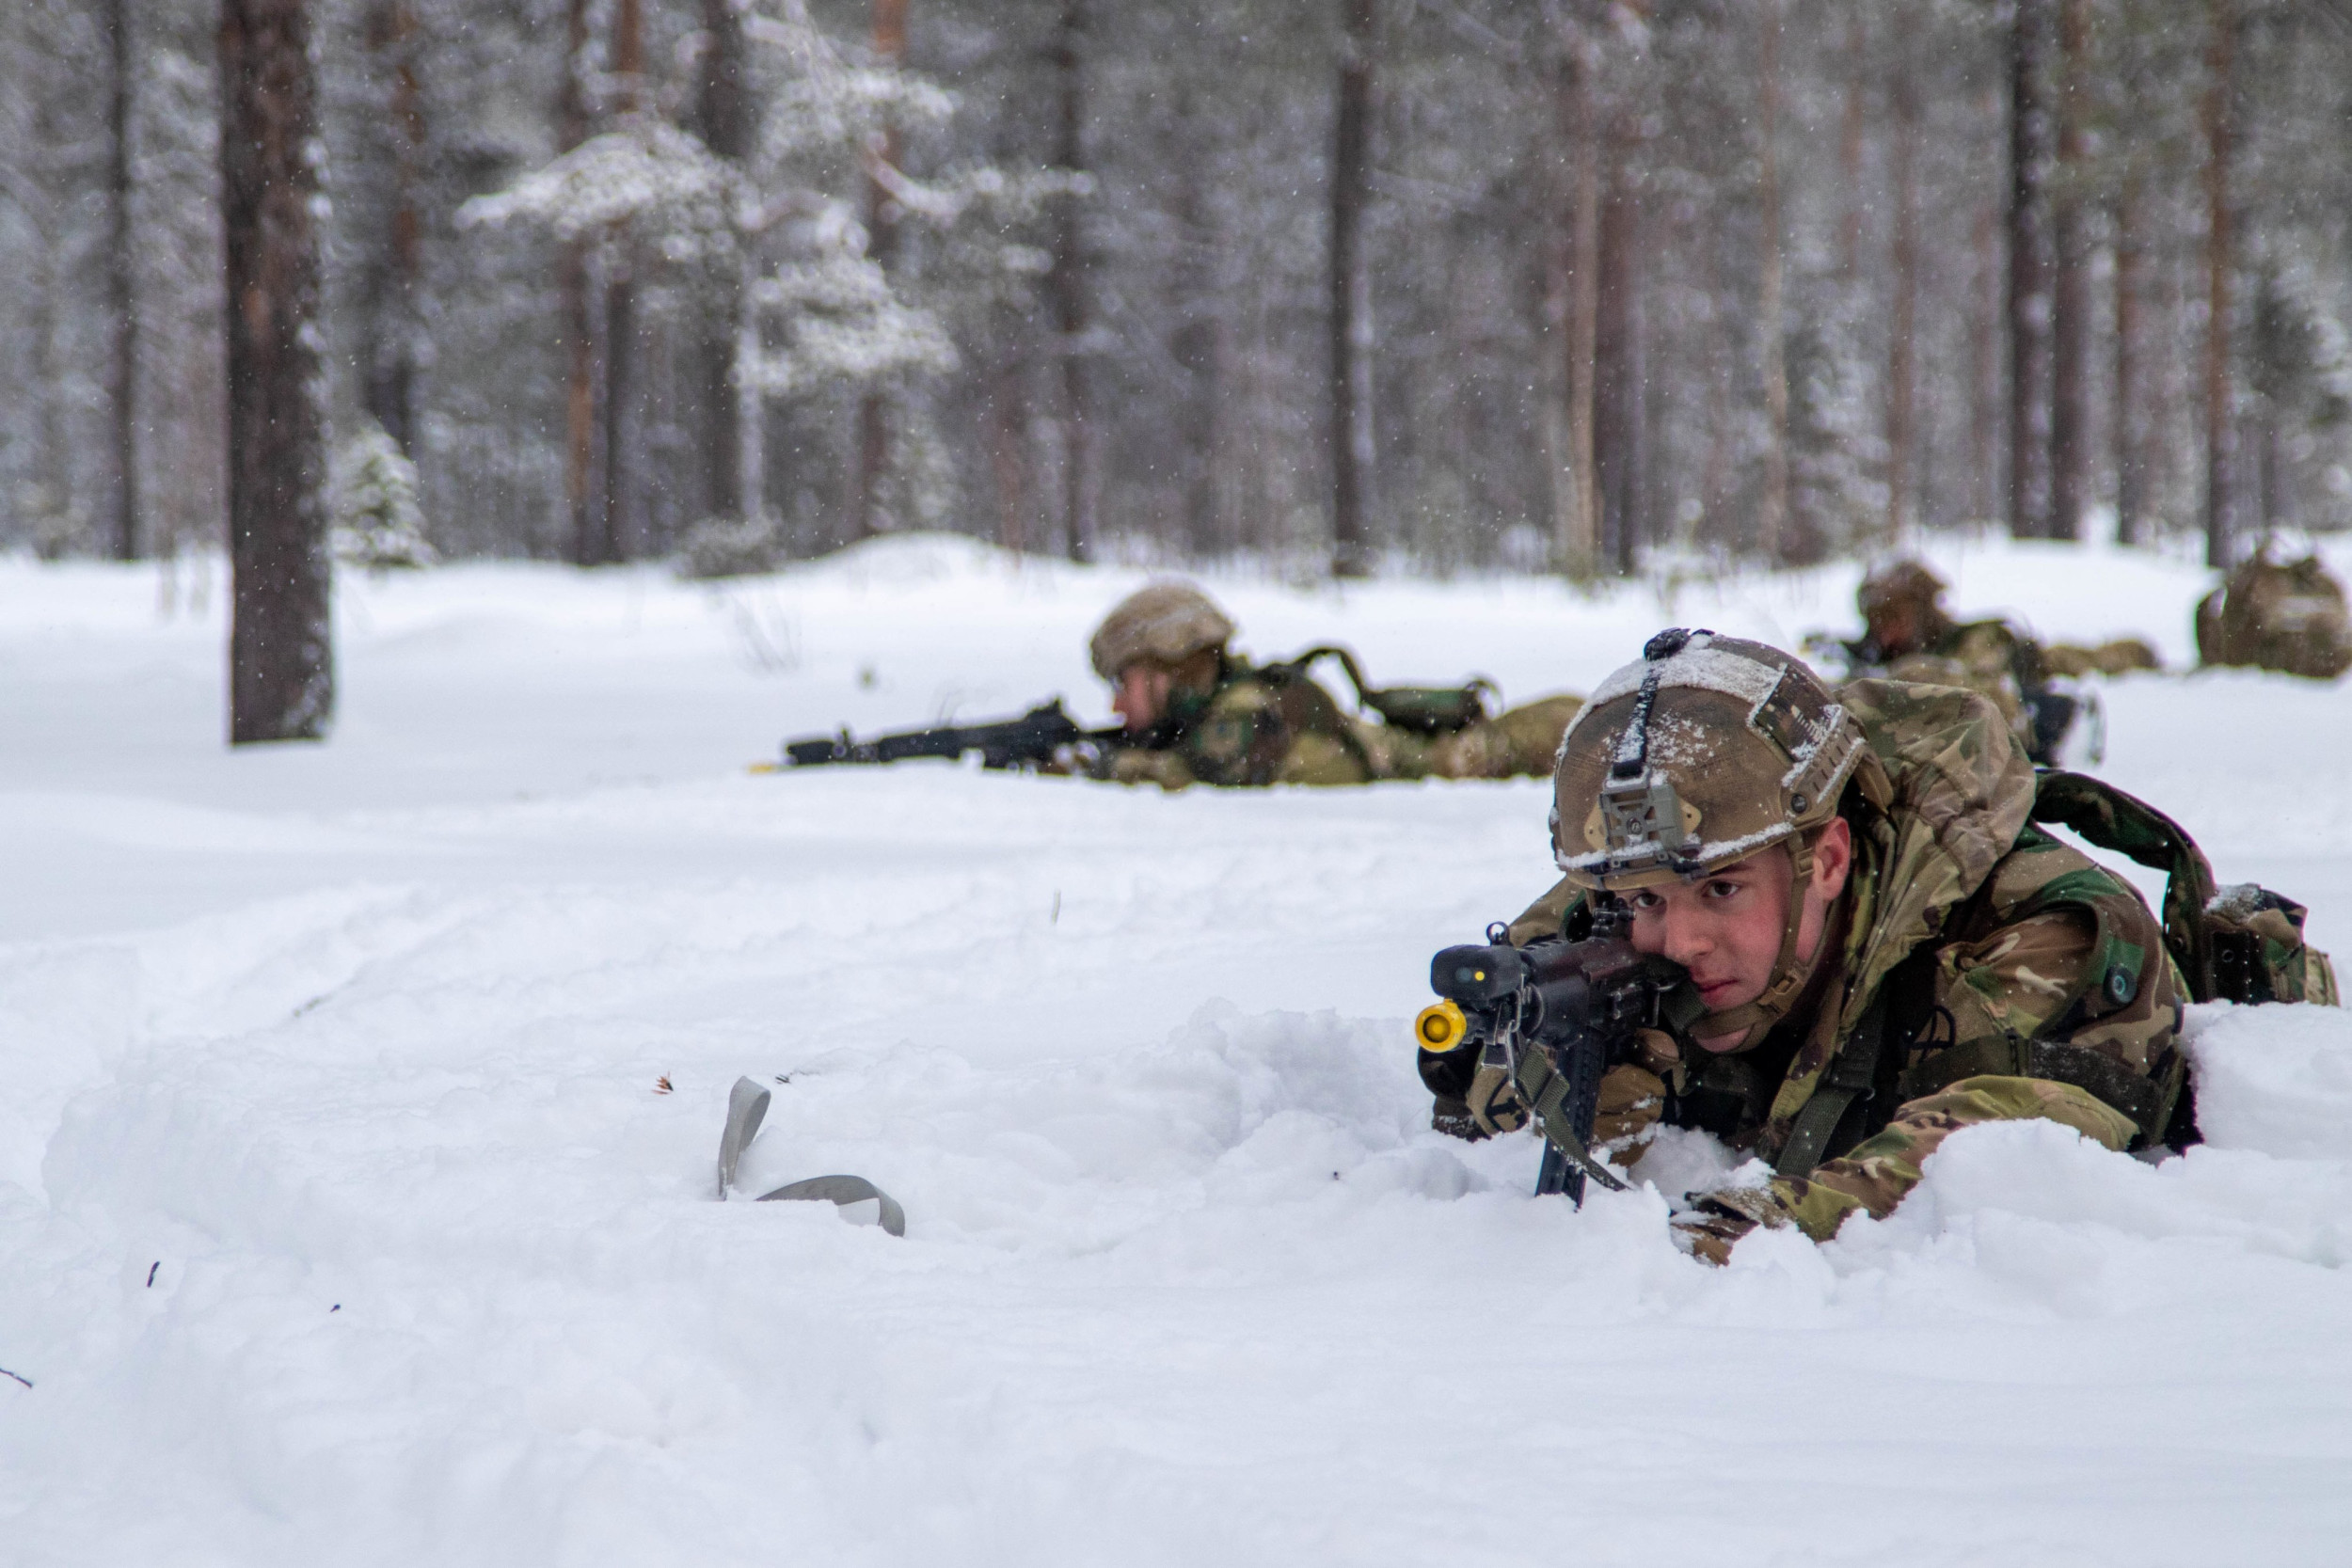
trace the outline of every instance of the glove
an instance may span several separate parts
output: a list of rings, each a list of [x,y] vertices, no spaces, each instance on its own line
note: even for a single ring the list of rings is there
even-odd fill
[[[1695,1209],[1675,1218],[1671,1225],[1677,1244],[1700,1261],[1719,1266],[1728,1261],[1732,1250],[1739,1241],[1757,1228],[1781,1228],[1794,1223],[1769,1188],[1736,1188],[1722,1190],[1697,1196]]]

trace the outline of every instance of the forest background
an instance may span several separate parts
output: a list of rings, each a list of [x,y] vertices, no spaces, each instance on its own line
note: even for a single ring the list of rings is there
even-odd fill
[[[0,19],[0,547],[144,559],[233,538],[232,388],[285,373],[321,417],[271,482],[305,516],[388,515],[443,557],[660,558],[723,573],[913,528],[963,531],[1020,550],[1168,562],[1256,558],[1287,574],[1470,568],[1630,574],[1659,551],[1789,562],[1899,547],[1915,530],[1994,526],[2029,537],[2203,538],[2217,563],[2269,528],[2352,525],[2352,0],[14,0]],[[270,231],[310,267],[253,277],[313,277],[285,363],[232,370],[225,271],[243,212],[222,173],[244,114],[293,127],[310,232]],[[253,71],[273,46],[307,71]],[[223,95],[224,59],[257,87]]]

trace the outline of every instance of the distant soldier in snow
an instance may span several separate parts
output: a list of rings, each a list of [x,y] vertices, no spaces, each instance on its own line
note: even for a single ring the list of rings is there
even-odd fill
[[[2077,698],[2052,686],[2052,677],[2157,667],[2153,650],[2137,639],[2121,640],[2092,648],[2057,647],[2046,650],[2021,629],[1997,617],[1959,624],[1943,608],[1947,584],[1920,562],[1900,559],[1874,569],[1857,588],[1857,605],[1867,626],[1863,639],[1842,643],[1850,676],[1883,675],[1900,680],[1962,687],[1982,694],[1999,709],[2034,762],[2052,763],[2076,715]]]
[[[2116,1150],[2189,1137],[2180,1030],[2185,1001],[2223,993],[2248,1000],[2337,1000],[2328,959],[2301,943],[2301,909],[2256,887],[2215,894],[2204,860],[2167,818],[2092,779],[2035,772],[2000,711],[1973,691],[1867,678],[1830,691],[1792,657],[1752,641],[1672,630],[1608,679],[1567,733],[1555,777],[1554,855],[1565,879],[1509,927],[1513,944],[1586,936],[1601,910],[1629,916],[1631,945],[1688,970],[1674,1028],[1645,1029],[1602,1080],[1595,1140],[1635,1161],[1660,1123],[1703,1129],[1771,1163],[1768,1183],[1712,1192],[1674,1223],[1689,1249],[1713,1262],[1759,1225],[1826,1240],[1854,1212],[1884,1216],[1920,1179],[1922,1163],[1955,1131],[1988,1121],[2044,1117]],[[1521,1125],[1544,1096],[1542,1051],[1522,1052],[1507,1071],[1473,1049],[1422,1053],[1439,1128],[1475,1136]],[[2055,821],[2153,863],[2169,855],[2192,929],[2167,929],[2129,884],[2036,825]]]
[[[1196,782],[1221,785],[1346,784],[1400,777],[1497,778],[1549,773],[1559,739],[1580,703],[1575,697],[1552,697],[1488,718],[1481,681],[1457,689],[1365,689],[1351,656],[1337,648],[1318,649],[1293,660],[1255,666],[1230,649],[1235,625],[1207,595],[1187,582],[1161,581],[1145,586],[1114,608],[1089,640],[1092,667],[1113,688],[1113,706],[1124,724],[1128,743],[1110,749],[1097,771],[1106,779],[1178,789]],[[1307,672],[1327,655],[1341,664],[1377,720],[1351,717]]]
[[[2315,556],[2284,563],[2272,561],[2268,543],[2199,604],[2194,620],[2201,662],[2208,665],[2258,667],[2319,680],[2333,680],[2352,667],[2352,616],[2347,615],[2345,591]]]

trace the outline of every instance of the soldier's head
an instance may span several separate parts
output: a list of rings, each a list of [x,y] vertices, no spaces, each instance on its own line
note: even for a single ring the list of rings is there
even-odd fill
[[[1235,628],[1231,619],[1199,588],[1177,579],[1147,584],[1115,607],[1094,632],[1089,647],[1093,668],[1113,689],[1113,705],[1130,734],[1146,733],[1161,721],[1177,693],[1213,689]]]
[[[1952,625],[1940,601],[1948,586],[1928,567],[1915,561],[1899,560],[1880,565],[1864,578],[1855,598],[1871,640],[1889,659],[1924,650]]]
[[[1692,1031],[1711,1050],[1734,1050],[1754,1044],[1799,1002],[1826,948],[1852,863],[1851,829],[1839,809],[1849,784],[1864,772],[1884,778],[1853,719],[1798,660],[1760,643],[1677,628],[1652,638],[1640,659],[1607,678],[1563,737],[1556,771],[1552,829],[1556,859],[1569,880],[1629,907],[1635,945],[1688,967],[1708,1010]]]

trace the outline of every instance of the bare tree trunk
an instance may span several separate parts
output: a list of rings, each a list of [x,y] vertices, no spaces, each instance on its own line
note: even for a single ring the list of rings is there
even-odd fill
[[[117,560],[135,561],[143,553],[139,427],[137,421],[137,371],[141,325],[136,285],[134,214],[135,185],[133,155],[135,56],[128,0],[107,0],[111,50],[109,179],[112,226],[108,258],[108,282],[114,331],[108,382],[117,483],[112,546]]]
[[[603,493],[593,564],[612,564],[628,559],[637,530],[640,375],[644,357],[637,319],[632,261],[625,230],[617,226],[608,237],[606,247],[603,433]],[[644,71],[643,0],[616,0],[613,10],[612,72],[614,79],[614,113],[625,120],[641,111]]]
[[[1558,346],[1551,359],[1543,421],[1556,554],[1560,570],[1572,578],[1586,578],[1598,568],[1602,546],[1595,436],[1596,361],[1597,345],[1600,187],[1596,103],[1597,51],[1580,23],[1563,24],[1553,80],[1554,132],[1563,156],[1547,242],[1543,307],[1546,332]]]
[[[1896,210],[1892,262],[1894,293],[1889,332],[1887,403],[1888,491],[1885,534],[1890,548],[1904,548],[1913,528],[1913,462],[1915,440],[1915,334],[1919,264],[1916,149],[1920,107],[1913,42],[1907,35],[1892,41],[1899,56],[1891,86],[1893,119],[1893,181]],[[1910,19],[1898,17],[1899,27]]]
[[[1764,486],[1757,521],[1757,547],[1768,561],[1779,562],[1785,550],[1788,495],[1788,399],[1783,336],[1783,264],[1776,139],[1780,94],[1779,55],[1782,18],[1781,0],[1763,0],[1759,58],[1759,252],[1758,325],[1762,347],[1762,375],[1768,424]]]
[[[1223,248],[1207,208],[1205,159],[1194,155],[1179,162],[1175,217],[1179,227],[1177,282],[1181,315],[1169,341],[1169,353],[1186,378],[1178,420],[1183,450],[1184,547],[1197,559],[1218,553],[1224,521],[1219,502],[1218,413],[1227,344],[1227,309],[1217,293],[1218,260]],[[1191,144],[1209,129],[1188,87],[1180,82],[1175,118]]]
[[[2002,512],[2003,353],[2006,280],[2000,245],[2001,210],[1990,202],[1979,210],[1972,227],[1973,275],[1970,332],[1971,415],[1969,515],[1976,519],[1992,519]],[[1998,111],[1996,94],[1987,92],[1986,118],[1991,120]]]
[[[566,440],[564,471],[571,558],[579,565],[598,564],[605,557],[598,541],[601,510],[596,489],[597,356],[592,311],[588,239],[564,241],[557,273],[566,359]],[[582,76],[587,67],[590,0],[567,0],[565,68],[559,103],[558,150],[569,151],[586,140],[590,114]]]
[[[1867,120],[1866,96],[1869,74],[1865,20],[1866,6],[1854,4],[1846,7],[1845,55],[1839,161],[1842,194],[1839,245],[1840,277],[1851,284],[1860,277],[1860,254],[1866,202],[1863,188],[1863,172]]]
[[[1342,0],[1343,30],[1331,184],[1330,270],[1330,388],[1333,494],[1333,576],[1346,578],[1367,575],[1371,566],[1366,499],[1376,457],[1372,400],[1373,320],[1370,270],[1362,241],[1370,178],[1372,121],[1375,111],[1376,0]]]
[[[418,200],[425,137],[422,93],[416,56],[419,28],[410,0],[386,0],[370,18],[370,48],[388,58],[391,80],[390,98],[393,205],[386,252],[374,267],[361,391],[364,407],[406,455],[415,455],[414,388],[417,365],[416,293],[420,282],[421,226]]]
[[[2060,0],[2059,27],[2061,71],[2059,91],[2057,189],[2054,204],[2054,259],[2052,341],[2051,506],[2048,535],[2072,541],[2080,537],[2081,518],[2091,494],[2091,445],[2090,420],[2091,300],[2090,295],[2091,238],[2086,187],[2090,173],[2089,122],[2091,110],[2090,70],[2090,0]]]
[[[744,349],[757,350],[756,337],[746,342],[748,264],[727,280],[724,293],[706,325],[692,360],[698,379],[695,417],[700,427],[702,463],[708,513],[718,516],[752,518],[764,514],[759,464],[751,454],[759,447],[758,433],[751,427],[759,416],[760,403],[755,391],[746,399],[739,371],[752,369]],[[695,132],[712,153],[740,167],[750,151],[752,119],[745,85],[745,43],[741,20],[732,0],[703,0]]]
[[[2045,537],[2051,532],[2050,456],[2052,430],[2052,262],[2044,188],[2051,156],[2049,116],[2042,87],[2049,29],[2048,0],[2014,0],[2009,59],[2011,88],[2009,306],[2010,343],[2010,527],[2014,537]]]
[[[1027,549],[1029,420],[1025,361],[1008,355],[993,372],[989,413],[991,459],[998,502],[998,545],[1017,556]]]
[[[1095,426],[1089,342],[1091,310],[1080,198],[1066,194],[1057,199],[1054,214],[1053,259],[1047,284],[1055,311],[1064,409],[1063,509],[1067,552],[1073,562],[1092,562],[1098,550],[1100,486],[1098,436]],[[1055,40],[1054,63],[1057,91],[1057,162],[1070,171],[1086,170],[1084,45],[1089,20],[1087,0],[1063,0]]]
[[[309,21],[303,0],[222,0],[219,39],[222,94],[223,217],[227,243],[230,527],[234,598],[230,648],[230,739],[233,744],[323,736],[332,718],[331,570],[324,499],[324,374],[318,349],[319,267],[317,134]]]
[[[2116,206],[2114,293],[2115,341],[2113,401],[2114,442],[2117,468],[2117,543],[2127,546],[2147,543],[2148,474],[2147,447],[2149,436],[2143,362],[2141,281],[2145,248],[2142,174],[2135,166],[2126,170]]]
[[[889,399],[880,388],[871,388],[860,398],[856,430],[856,472],[850,533],[851,542],[875,536],[884,527],[881,494],[889,467],[891,440]],[[869,256],[886,274],[895,268],[898,245],[899,206],[876,170],[867,178]],[[896,71],[904,60],[907,38],[907,0],[872,0],[870,45],[878,66]],[[895,168],[901,156],[897,128],[894,124],[883,131],[879,146],[868,148],[869,159]]]
[[[2205,257],[2208,311],[2203,370],[2207,458],[2204,503],[2207,565],[2223,568],[2233,564],[2232,505],[2235,451],[2234,403],[2231,361],[2231,315],[2232,227],[2230,166],[2233,130],[2235,15],[2233,0],[2208,0],[2207,81],[2201,112],[2207,145],[2203,182],[2207,209]]]
[[[1634,572],[1644,507],[1643,456],[1644,350],[1640,306],[1641,211],[1632,165],[1637,132],[1627,126],[1608,139],[1609,170],[1599,216],[1596,280],[1594,453],[1602,559],[1621,577]]]

